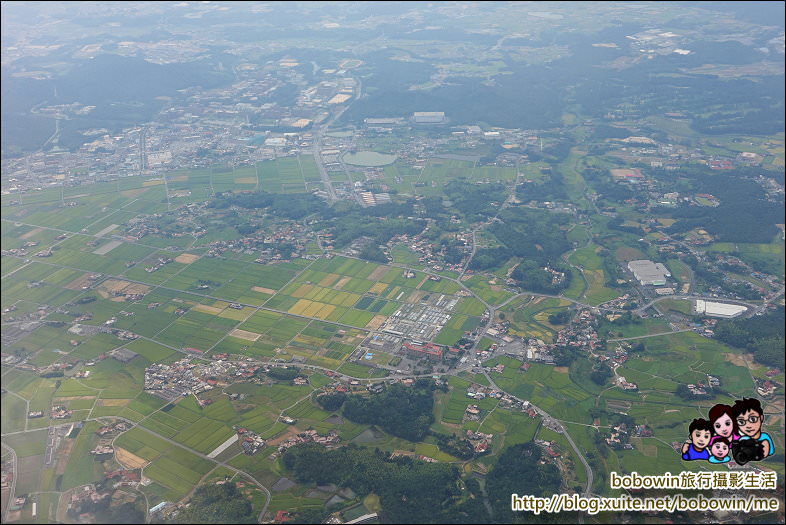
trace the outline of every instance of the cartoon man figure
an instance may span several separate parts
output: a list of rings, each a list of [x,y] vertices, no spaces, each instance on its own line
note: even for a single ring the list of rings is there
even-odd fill
[[[709,448],[710,455],[709,462],[715,464],[728,462],[732,459],[729,454],[730,449],[729,440],[725,437],[717,435],[712,438]]]
[[[682,451],[682,459],[687,461],[698,460],[709,460],[710,455],[707,449],[712,436],[712,426],[710,422],[702,418],[693,420],[689,426],[690,438],[683,444]]]
[[[736,401],[732,408],[732,413],[739,429],[741,437],[733,451],[734,458],[737,463],[743,464],[748,461],[760,460],[774,454],[774,445],[771,436],[761,430],[764,416],[760,401],[754,398],[744,398]],[[745,443],[751,440],[755,441],[755,445],[751,443]],[[746,461],[740,462],[737,456]],[[741,456],[736,450],[742,451]]]

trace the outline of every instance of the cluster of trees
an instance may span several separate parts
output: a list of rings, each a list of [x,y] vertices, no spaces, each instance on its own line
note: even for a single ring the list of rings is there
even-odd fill
[[[760,185],[752,179],[762,171],[755,168],[738,168],[728,174],[724,173],[720,174],[706,167],[694,167],[690,166],[668,176],[677,175],[689,178],[694,191],[701,193],[711,193],[722,202],[718,207],[682,206],[675,209],[664,209],[658,213],[663,216],[669,216],[679,220],[667,230],[672,233],[681,233],[696,227],[702,227],[722,241],[746,243],[770,243],[778,231],[775,224],[781,221],[783,216],[782,207],[784,203],[767,201],[766,194]]]
[[[549,315],[548,320],[549,323],[555,325],[563,325],[569,323],[573,315],[570,309],[563,309]]]
[[[300,375],[300,369],[296,367],[275,367],[270,369],[267,373],[268,376],[276,380],[289,381]]]
[[[564,273],[564,278],[558,283],[553,283],[553,274],[545,270],[535,260],[527,260],[520,263],[511,274],[511,278],[515,279],[522,288],[539,293],[552,294],[557,294],[569,287],[572,279],[572,274],[569,267],[563,264],[556,264],[552,265],[552,269]]]
[[[495,215],[506,198],[505,186],[501,183],[481,184],[472,183],[463,178],[458,178],[450,181],[444,188],[445,194],[452,203],[453,207],[465,216],[469,222],[476,222]]]
[[[370,237],[373,247],[364,253],[368,258],[382,262],[388,261],[376,246],[385,244],[394,236],[400,234],[414,235],[419,233],[424,229],[426,222],[421,219],[411,219],[412,213],[412,203],[408,202],[401,204],[388,204],[367,208],[363,208],[354,203],[345,203],[341,202],[328,209],[321,212],[323,219],[314,225],[316,230],[331,230],[333,234],[333,245],[337,248],[345,247],[360,237]]]
[[[329,393],[321,395],[316,398],[317,403],[325,410],[331,412],[338,410],[343,405],[347,398],[346,394],[342,392],[337,392],[333,393]]]
[[[745,349],[753,353],[755,360],[765,365],[784,369],[784,323],[786,319],[783,306],[764,315],[750,318],[721,321],[715,326],[715,337],[725,343],[736,347]]]
[[[696,394],[692,392],[686,384],[680,383],[675,392],[677,396],[684,400],[706,400],[715,398],[715,394],[712,390],[708,390],[706,394]]]
[[[590,374],[590,378],[596,385],[602,386],[606,384],[609,378],[610,378],[614,375],[612,369],[608,365],[604,364],[599,364],[594,367],[592,372]]]
[[[430,425],[435,421],[432,413],[433,405],[433,393],[434,383],[426,379],[420,379],[411,387],[406,387],[400,384],[392,385],[380,393],[369,396],[351,395],[344,401],[343,414],[349,419],[358,423],[373,424],[378,426],[388,433],[415,442],[419,442],[428,434]]]
[[[249,209],[256,209],[267,208],[276,215],[294,219],[299,219],[316,212],[326,213],[327,206],[324,201],[309,193],[299,193],[287,194],[269,193],[261,190],[256,192],[236,194],[231,192],[217,193],[214,199],[208,202],[208,208],[224,209],[234,206]]]
[[[572,219],[569,215],[525,208],[521,207],[504,209],[498,217],[504,222],[496,222],[489,227],[489,231],[506,247],[510,250],[511,255],[531,259],[544,266],[553,261],[557,261],[560,255],[571,248],[571,243],[567,240],[565,230]]]
[[[468,516],[462,504],[462,492],[459,486],[460,472],[455,466],[443,463],[426,463],[406,457],[390,458],[388,454],[377,449],[362,448],[353,444],[333,450],[326,450],[323,446],[313,443],[306,443],[289,448],[283,458],[283,463],[300,483],[333,484],[350,488],[361,497],[373,492],[379,496],[385,522],[398,523],[440,523],[463,522]]]
[[[186,524],[194,523],[199,524],[205,523],[248,524],[257,522],[257,518],[254,514],[252,505],[249,499],[237,490],[235,483],[228,482],[220,485],[212,484],[199,487],[192,497],[188,506],[180,510],[171,522]]]
[[[494,510],[495,521],[511,523],[518,520],[521,516],[511,510],[510,499],[512,493],[523,494],[539,497],[548,496],[559,491],[561,480],[560,472],[554,464],[539,464],[541,457],[541,452],[537,445],[532,442],[511,446],[502,454],[496,464],[487,477],[486,484],[486,490],[491,506]]]
[[[441,451],[463,460],[467,460],[472,459],[475,455],[473,444],[468,439],[459,437],[454,434],[450,435],[434,432],[431,435],[435,438],[438,447]]]

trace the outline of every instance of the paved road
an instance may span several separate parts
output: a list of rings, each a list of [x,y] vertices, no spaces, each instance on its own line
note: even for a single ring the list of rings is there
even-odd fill
[[[673,334],[677,333],[693,331],[692,329],[681,329],[667,332],[663,332],[645,335],[632,337],[611,339],[608,339],[608,342],[613,342],[634,340],[647,338],[660,336]]]
[[[585,469],[587,477],[587,484],[584,493],[585,496],[590,496],[594,479],[594,474],[588,462],[571,437],[564,425],[560,424],[561,432],[566,438],[583,465]],[[512,398],[520,402],[525,401],[509,393],[498,387],[488,373],[484,371],[485,376],[493,388],[505,393]],[[549,418],[555,421],[559,421],[540,408],[528,401],[535,411],[544,418]],[[584,523],[584,513],[578,513],[579,523]]]
[[[14,449],[4,443],[1,443],[3,447],[9,450],[12,456],[12,468],[13,478],[10,485],[8,499],[2,521],[4,523],[8,523],[8,516],[10,507],[15,497],[15,489],[17,478],[19,477],[18,464],[16,453]]]

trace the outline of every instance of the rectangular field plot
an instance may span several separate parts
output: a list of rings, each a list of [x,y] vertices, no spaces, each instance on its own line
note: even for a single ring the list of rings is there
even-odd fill
[[[190,347],[205,351],[209,349],[237,325],[237,321],[216,316],[192,310],[177,320],[168,328],[158,335],[157,339],[163,343],[182,348]]]

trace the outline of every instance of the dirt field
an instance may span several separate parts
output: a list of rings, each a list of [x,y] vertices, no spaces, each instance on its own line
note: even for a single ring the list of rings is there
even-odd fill
[[[256,286],[255,286],[251,288],[252,290],[257,292],[262,293],[273,295],[277,292],[275,290],[268,288]]]
[[[256,184],[257,182],[257,178],[255,177],[237,177],[239,178],[234,178],[234,182],[237,184]]]
[[[150,181],[144,181],[142,185],[146,187],[151,186],[155,186],[164,184],[164,180],[148,180]]]
[[[66,469],[71,451],[76,441],[72,439],[65,439],[58,452],[57,453],[57,460],[55,474],[58,475],[63,475]]]
[[[128,399],[103,399],[98,401],[98,406],[125,406],[132,400]]]
[[[367,323],[366,328],[373,330],[379,329],[386,320],[388,316],[380,315],[376,315]]]
[[[124,293],[131,294],[147,294],[151,287],[143,284],[136,283],[132,283],[124,289]]]
[[[217,315],[223,311],[223,309],[200,304],[200,305],[195,306],[193,309],[201,312],[208,313],[213,315]]]
[[[120,280],[114,279],[108,279],[101,284],[101,288],[105,289],[112,293],[121,291],[131,284],[127,281]]]
[[[726,361],[728,361],[737,366],[748,368],[748,363],[752,362],[751,356],[750,354],[746,355],[744,360],[742,355],[733,353],[724,353],[723,355]]]
[[[342,288],[346,283],[350,281],[351,277],[342,277],[333,287],[333,288],[338,289],[342,289]]]
[[[278,437],[274,439],[267,441],[267,446],[275,446],[284,441],[290,438],[295,436],[299,431],[293,427],[289,427],[288,430]]]
[[[133,198],[137,197],[147,191],[147,189],[145,188],[141,188],[137,189],[127,190],[121,191],[121,195],[122,195],[129,198]]]
[[[129,469],[141,468],[147,465],[148,461],[120,447],[115,447],[115,458],[119,463]]]
[[[569,368],[564,366],[560,366],[558,367],[554,367],[553,370],[560,373],[567,373],[569,372]]]
[[[366,278],[369,280],[376,281],[380,279],[389,269],[388,267],[384,266],[379,266]]]
[[[185,264],[189,264],[194,262],[200,258],[200,256],[192,254],[184,253],[175,258],[175,262]]]
[[[262,335],[252,332],[239,329],[235,329],[229,333],[230,336],[250,341],[254,342],[258,340]]]
[[[33,236],[42,231],[43,231],[43,228],[36,228],[20,236],[19,239],[25,240]]]
[[[86,400],[93,399],[96,397],[94,396],[70,396],[68,397],[57,397],[56,396],[55,401],[61,401],[80,400]]]
[[[88,286],[90,283],[89,279],[90,273],[86,273],[69,283],[64,286],[64,288],[75,290],[81,290],[83,286]]]

